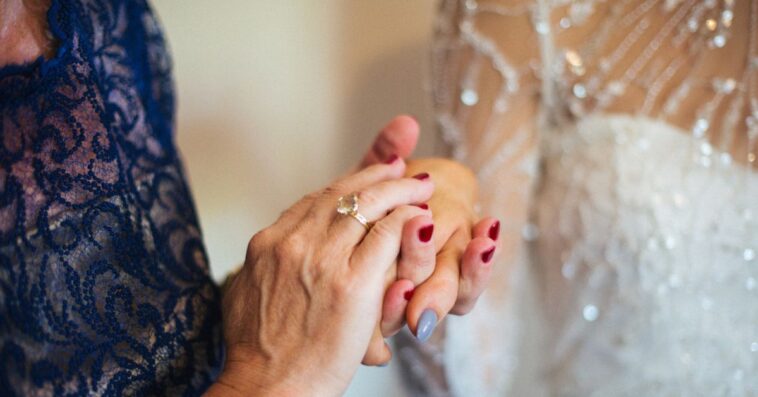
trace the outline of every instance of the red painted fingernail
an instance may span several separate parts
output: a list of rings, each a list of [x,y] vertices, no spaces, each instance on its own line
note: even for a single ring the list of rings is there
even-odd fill
[[[394,154],[385,160],[385,164],[391,164],[395,162],[399,159],[399,156],[395,154]]]
[[[420,173],[416,175],[413,176],[413,178],[420,180],[425,180],[429,179],[430,175],[428,173],[424,172],[425,173]]]
[[[424,203],[419,203],[421,204],[413,204],[416,206],[422,209],[426,210],[430,209],[429,208],[428,204]]]
[[[425,243],[430,241],[432,237],[434,228],[434,227],[433,223],[432,225],[428,225],[423,227],[419,229],[418,236],[420,240],[420,241]]]
[[[415,290],[415,288],[413,288],[411,289],[406,291],[403,296],[406,301],[410,301],[414,294]]]
[[[489,230],[488,234],[491,239],[495,241],[498,239],[500,230],[500,223],[501,222],[497,221],[493,224],[492,224]]]
[[[485,251],[481,254],[481,258],[484,263],[489,263],[492,259],[494,254],[495,248],[496,247],[491,247],[491,248]]]

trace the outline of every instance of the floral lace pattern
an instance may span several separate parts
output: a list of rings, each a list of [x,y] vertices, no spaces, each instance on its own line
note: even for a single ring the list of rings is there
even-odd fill
[[[59,44],[55,58],[0,69],[0,369],[0,395],[196,395],[205,390],[221,366],[220,314],[217,289],[211,280],[193,203],[172,138],[174,105],[171,67],[159,25],[145,1],[54,1],[48,13],[49,27]]]

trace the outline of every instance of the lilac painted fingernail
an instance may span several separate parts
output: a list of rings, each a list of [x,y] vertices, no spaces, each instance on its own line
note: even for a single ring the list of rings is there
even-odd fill
[[[416,336],[420,342],[424,342],[430,338],[437,324],[437,315],[435,311],[431,309],[427,309],[422,312],[417,325]]]
[[[389,364],[389,362],[385,362],[385,363],[377,365],[377,367],[383,368],[388,366]]]

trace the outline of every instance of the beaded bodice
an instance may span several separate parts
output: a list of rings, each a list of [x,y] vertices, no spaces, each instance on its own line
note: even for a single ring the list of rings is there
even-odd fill
[[[758,2],[748,0],[490,1],[443,1],[434,46],[434,101],[443,136],[453,147],[455,156],[472,166],[481,178],[483,211],[504,218],[504,260],[497,265],[492,284],[472,314],[461,320],[449,318],[442,352],[424,348],[447,375],[442,387],[461,395],[524,395],[597,396],[638,395],[758,395],[758,225],[758,175],[754,170],[758,132],[756,95]]]

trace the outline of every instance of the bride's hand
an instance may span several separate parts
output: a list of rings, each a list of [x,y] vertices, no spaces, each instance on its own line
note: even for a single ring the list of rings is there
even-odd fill
[[[428,204],[434,215],[435,232],[433,244],[437,247],[436,264],[431,271],[405,267],[402,263],[398,267],[398,277],[412,280],[417,286],[406,310],[406,317],[409,327],[419,340],[424,341],[430,337],[437,324],[448,314],[462,315],[471,311],[491,278],[491,266],[500,247],[500,221],[489,216],[478,220],[474,209],[477,201],[478,187],[475,175],[467,168],[454,161],[437,158],[408,161],[407,174],[427,169],[435,183],[435,192]]]
[[[257,234],[250,241],[244,266],[232,281],[223,299],[224,333],[227,354],[223,373],[208,394],[277,395],[336,395],[345,389],[361,360],[380,316],[381,306],[385,291],[385,276],[399,255],[402,229],[410,219],[425,215],[426,211],[410,204],[428,201],[434,188],[430,180],[403,178],[405,163],[399,159],[390,163],[370,166],[337,182],[324,190],[307,196],[283,213],[275,224]],[[335,207],[339,197],[352,192],[359,192],[360,212],[370,222],[376,222],[368,233],[356,219],[337,214]]]
[[[434,236],[431,243],[420,242],[423,222],[409,222],[404,229],[401,255],[397,269],[399,279],[386,290],[380,332],[375,334],[363,363],[376,365],[387,362],[392,356],[383,341],[383,337],[391,336],[401,329],[407,319],[412,330],[422,339],[428,338],[436,325],[448,312],[459,315],[469,312],[489,281],[490,275],[490,266],[499,247],[499,223],[496,219],[488,217],[475,222],[474,206],[478,189],[475,176],[466,168],[452,161],[441,159],[425,159],[409,161],[408,175],[429,171],[438,186],[429,205],[434,210],[435,226],[426,229],[427,233]],[[384,127],[363,159],[361,165],[365,166],[386,160],[395,154],[405,158],[411,155],[418,139],[419,129],[417,122],[408,116],[398,116]],[[425,311],[422,332],[418,332],[419,319]],[[435,260],[434,245],[439,252]],[[414,290],[414,285],[422,285]]]

